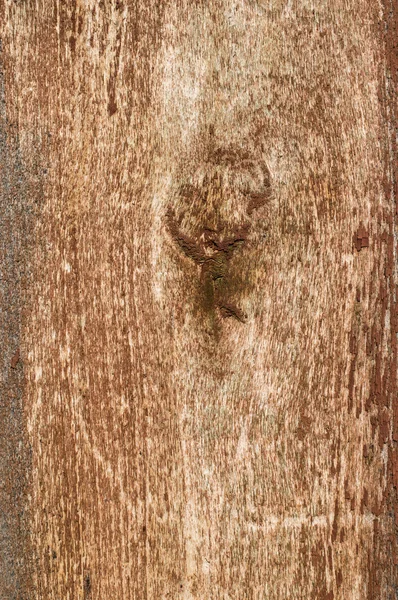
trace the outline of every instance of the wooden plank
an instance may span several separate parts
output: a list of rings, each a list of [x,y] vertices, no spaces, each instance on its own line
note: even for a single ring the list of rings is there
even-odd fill
[[[32,594],[39,599],[317,599],[390,599],[396,592],[396,414],[396,191],[394,7],[371,0],[269,0],[214,0],[210,2],[56,1],[3,2],[2,31],[7,127],[15,126],[32,241],[24,259],[30,276],[24,297],[19,369],[24,369],[25,432],[31,455],[26,503],[29,513],[30,546],[19,552],[29,564]]]

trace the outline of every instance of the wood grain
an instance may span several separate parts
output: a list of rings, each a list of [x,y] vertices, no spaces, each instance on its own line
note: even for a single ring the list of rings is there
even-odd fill
[[[45,600],[76,599],[370,600],[395,598],[398,587],[395,512],[397,479],[396,346],[397,319],[396,220],[396,66],[393,5],[372,0],[213,0],[209,2],[57,1],[3,1],[1,33],[7,122],[16,128],[31,242],[24,258],[29,278],[24,292],[20,357],[24,372],[25,435],[31,458],[26,502],[29,536],[23,555],[30,566],[29,597]]]

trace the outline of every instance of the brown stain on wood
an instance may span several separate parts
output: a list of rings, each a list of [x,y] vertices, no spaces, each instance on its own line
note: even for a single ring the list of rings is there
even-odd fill
[[[364,227],[363,225],[358,228],[358,229],[355,236],[355,246],[358,252],[360,252],[362,248],[368,248],[369,246],[369,235],[367,231]]]
[[[10,362],[11,366],[12,369],[16,369],[20,359],[20,353],[19,348],[18,348],[13,355]]]
[[[20,345],[25,375],[24,409],[32,459],[29,498],[31,549],[27,550],[36,598],[155,598],[268,598],[389,599],[396,586],[397,481],[396,336],[397,327],[396,232],[396,143],[394,138],[396,86],[396,12],[387,3],[381,24],[378,4],[370,0],[328,3],[286,2],[108,2],[4,3],[2,32],[8,119],[15,124],[35,218],[30,280],[21,337],[10,346],[5,365],[18,377],[23,365],[15,351]]]

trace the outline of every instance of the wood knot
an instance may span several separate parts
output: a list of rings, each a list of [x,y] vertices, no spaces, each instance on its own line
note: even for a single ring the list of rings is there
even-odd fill
[[[233,318],[243,323],[247,319],[242,310],[231,302],[226,291],[230,278],[230,264],[232,259],[248,241],[254,224],[254,213],[267,206],[271,196],[270,174],[264,162],[250,157],[249,153],[231,148],[217,148],[209,152],[202,163],[191,171],[193,175],[176,189],[173,200],[166,213],[166,223],[169,234],[184,255],[200,267],[200,280],[207,299],[207,308],[216,308],[222,318]]]

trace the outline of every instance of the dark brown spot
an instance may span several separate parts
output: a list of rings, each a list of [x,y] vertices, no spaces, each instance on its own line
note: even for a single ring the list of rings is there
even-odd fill
[[[115,101],[113,97],[111,97],[109,98],[108,107],[108,114],[110,117],[116,113],[117,111],[117,106]]]
[[[19,347],[15,352],[11,360],[11,368],[15,369],[17,366],[19,362],[20,358],[20,352]]]
[[[246,316],[241,309],[240,310],[237,306],[230,304],[226,304],[219,306],[220,312],[222,317],[225,318],[233,317],[237,320],[243,323],[246,321]]]
[[[369,247],[369,234],[366,230],[362,224],[361,224],[355,236],[354,243],[356,248],[359,253],[362,248],[366,248]]]
[[[92,588],[90,575],[88,573],[84,578],[84,583],[83,587],[85,596],[86,598],[91,592],[91,588]]]

